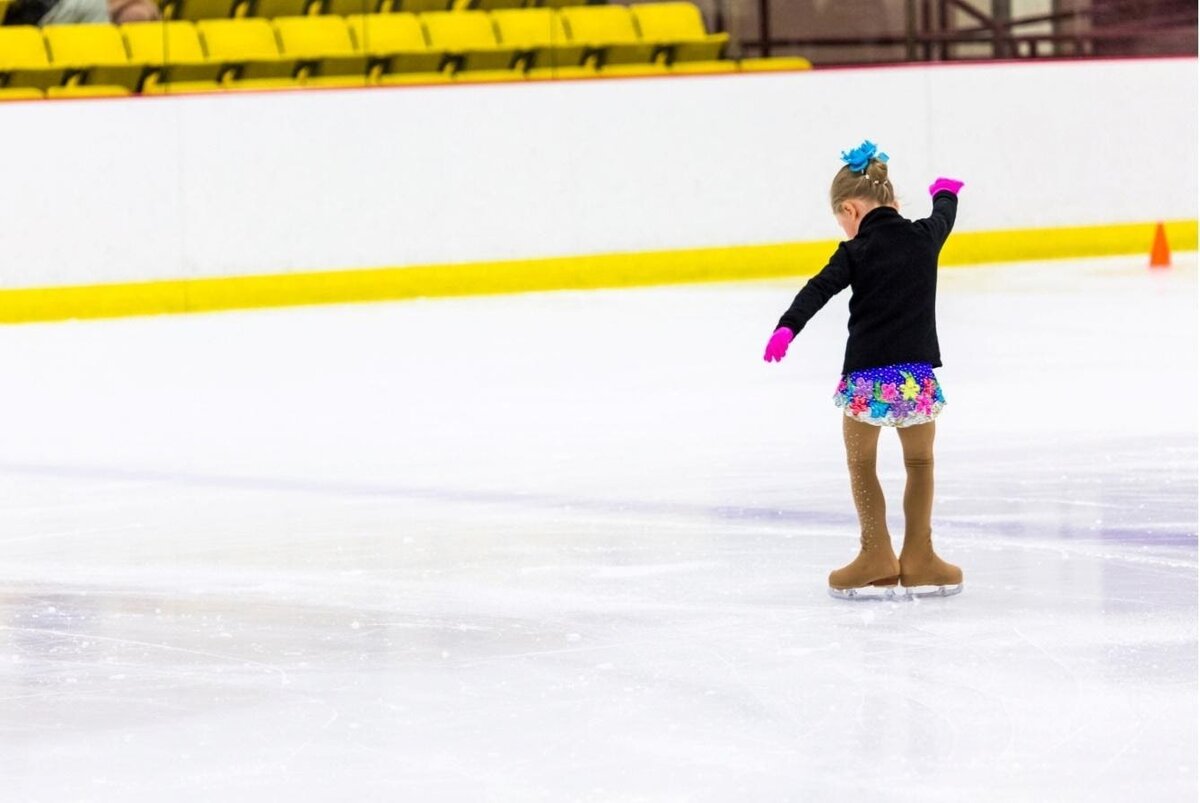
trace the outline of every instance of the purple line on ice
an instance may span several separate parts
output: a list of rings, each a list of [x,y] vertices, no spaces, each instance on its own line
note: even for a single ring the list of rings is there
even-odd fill
[[[535,493],[471,490],[462,491],[390,484],[269,477],[237,476],[94,466],[75,466],[23,463],[0,463],[0,473],[109,481],[163,483],[201,487],[338,496],[383,497],[480,504],[534,507],[602,513],[636,513],[654,515],[707,517],[729,520],[790,523],[849,528],[857,526],[853,514],[827,511],[728,505],[711,506],[657,501],[588,499]],[[1197,549],[1197,533],[1191,528],[1180,530],[1160,523],[1155,530],[1130,526],[1065,527],[1056,522],[1044,527],[1036,522],[992,520],[973,526],[968,519],[942,524],[942,532],[965,536],[975,529],[993,536],[1055,535],[1060,538]]]

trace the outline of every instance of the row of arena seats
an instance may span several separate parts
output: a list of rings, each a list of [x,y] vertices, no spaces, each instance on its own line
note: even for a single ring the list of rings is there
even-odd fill
[[[587,5],[587,0],[159,0],[164,18],[194,20],[235,17],[263,17],[267,18],[313,14],[336,14],[341,15],[404,12],[417,13],[444,11],[517,9],[522,8],[562,8]]]
[[[788,57],[771,58],[716,62],[686,62],[673,65],[652,64],[554,70],[525,73],[514,71],[478,71],[455,74],[441,73],[412,73],[378,76],[366,75],[326,77],[306,75],[290,78],[251,79],[227,83],[211,81],[179,81],[146,85],[141,93],[147,95],[189,94],[238,91],[292,90],[318,88],[479,83],[530,80],[575,80],[649,76],[686,75],[749,72],[786,71],[811,68],[807,59]],[[127,97],[138,94],[121,85],[77,84],[50,87],[44,90],[30,87],[0,87],[0,102],[52,98],[72,98]]]
[[[165,19],[185,19],[192,20],[257,16],[267,18],[325,13],[346,15],[357,13],[387,13],[398,12],[421,13],[433,11],[468,10],[488,10],[541,7],[558,8],[586,5],[589,0],[156,0]],[[4,20],[12,0],[0,0],[0,20]]]
[[[804,68],[804,60],[721,60],[728,34],[708,35],[696,7],[685,1],[637,6],[595,6],[578,8],[384,14],[211,20],[111,25],[16,26],[0,28],[0,86],[9,97],[25,97],[30,89],[61,96],[60,87],[77,87],[77,93],[151,92],[309,85],[347,85],[438,82],[448,80],[509,80],[682,72],[727,72],[742,69]]]

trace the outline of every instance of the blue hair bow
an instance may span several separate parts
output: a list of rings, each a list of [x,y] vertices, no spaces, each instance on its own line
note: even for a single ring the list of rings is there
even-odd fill
[[[862,173],[866,171],[872,158],[884,163],[888,162],[888,155],[877,150],[877,145],[865,139],[860,146],[849,151],[841,153],[841,158],[850,168],[853,172]]]

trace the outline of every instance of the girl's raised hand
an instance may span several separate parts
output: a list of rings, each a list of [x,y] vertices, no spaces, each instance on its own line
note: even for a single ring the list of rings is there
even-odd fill
[[[767,344],[764,356],[764,361],[773,362],[778,362],[785,356],[789,345],[794,337],[794,333],[786,327],[779,327],[772,335]]]
[[[939,191],[945,190],[957,195],[960,190],[964,186],[964,182],[951,178],[943,177],[939,177],[929,186],[929,192],[931,196],[935,195]]]

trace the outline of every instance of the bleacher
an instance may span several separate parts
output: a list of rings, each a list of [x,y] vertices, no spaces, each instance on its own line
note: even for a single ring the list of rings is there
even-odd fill
[[[806,59],[726,59],[728,34],[710,34],[697,7],[685,1],[633,5],[583,5],[581,0],[544,0],[536,7],[524,7],[524,0],[162,0],[163,21],[116,25],[0,26],[0,100],[73,96],[106,96],[316,87],[601,78],[637,75],[697,74],[809,68]]]

